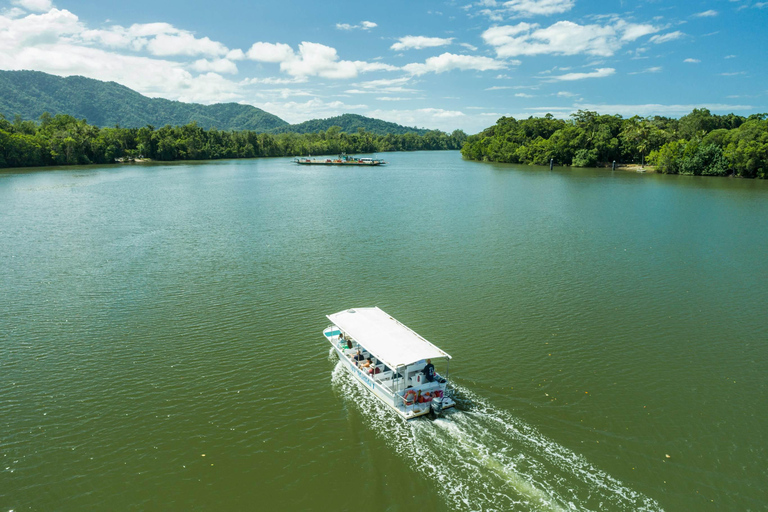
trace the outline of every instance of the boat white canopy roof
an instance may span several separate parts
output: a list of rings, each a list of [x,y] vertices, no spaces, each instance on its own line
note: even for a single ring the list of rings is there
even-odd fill
[[[398,367],[412,364],[425,359],[451,359],[449,355],[377,307],[371,308],[356,308],[343,311],[327,316],[332,322],[361,345],[380,361],[393,369]]]

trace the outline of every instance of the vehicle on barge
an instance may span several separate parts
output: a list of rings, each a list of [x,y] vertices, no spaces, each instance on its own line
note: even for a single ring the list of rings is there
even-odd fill
[[[298,157],[293,160],[296,163],[302,165],[342,165],[365,166],[378,166],[388,163],[381,159],[366,157],[357,157],[343,153],[335,158],[324,158]]]
[[[428,341],[377,307],[350,309],[326,316],[333,323],[322,332],[346,369],[374,395],[404,419],[409,420],[432,412],[439,416],[444,410],[455,406],[455,402],[448,394],[447,379],[434,371],[433,360],[446,362],[446,375],[451,356]]]

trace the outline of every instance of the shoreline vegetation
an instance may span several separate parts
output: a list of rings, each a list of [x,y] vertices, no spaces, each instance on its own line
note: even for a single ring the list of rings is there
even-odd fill
[[[435,130],[419,135],[414,133],[378,135],[360,128],[354,133],[342,132],[340,127],[333,126],[324,131],[303,134],[293,133],[270,134],[251,131],[222,131],[215,128],[203,129],[194,122],[181,126],[166,126],[157,129],[150,125],[140,128],[100,128],[68,115],[43,113],[39,122],[23,120],[17,115],[12,123],[0,113],[0,168],[33,167],[68,165],[104,164],[145,161],[208,160],[218,159],[367,153],[426,150],[459,150],[468,136],[462,131],[456,130],[450,134]]]
[[[580,110],[568,120],[556,119],[549,113],[545,117],[520,120],[509,117],[501,117],[497,123],[478,134],[469,136],[461,150],[464,158],[478,161],[543,165],[549,165],[551,160],[557,166],[590,167],[612,167],[613,163],[627,170],[629,165],[649,166],[648,171],[667,174],[725,176],[768,179],[768,113],[756,114],[745,117],[732,114],[712,115],[708,109],[694,109],[691,113],[678,119],[656,116],[643,118],[638,116],[625,119],[618,115],[600,115],[596,112]]]

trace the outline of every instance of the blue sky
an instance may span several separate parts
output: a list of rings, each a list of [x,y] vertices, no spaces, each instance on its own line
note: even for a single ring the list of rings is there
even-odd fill
[[[259,2],[220,0],[101,2],[78,0],[0,0],[0,69],[33,69],[64,76],[77,75],[115,81],[149,96],[206,104],[231,101],[255,105],[292,123],[351,112],[408,125],[474,133],[492,124],[502,115],[524,118],[549,113],[564,118],[580,108],[607,114],[680,116],[700,106],[717,113],[768,112],[768,1],[740,0],[671,1],[501,0],[352,2],[322,2],[290,0]]]

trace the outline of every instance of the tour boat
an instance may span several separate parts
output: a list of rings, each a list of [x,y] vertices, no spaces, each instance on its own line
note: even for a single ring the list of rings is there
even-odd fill
[[[302,165],[344,165],[367,166],[377,166],[387,164],[383,159],[379,159],[367,157],[360,158],[342,153],[342,154],[335,158],[322,158],[298,157],[293,160],[296,163]]]
[[[403,418],[409,420],[432,412],[437,416],[444,410],[455,406],[455,402],[448,394],[446,378],[435,372],[431,360],[446,361],[446,373],[451,356],[428,341],[377,307],[350,309],[326,316],[333,323],[322,332],[346,369],[373,394]]]

